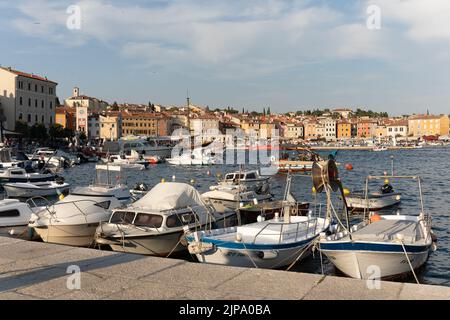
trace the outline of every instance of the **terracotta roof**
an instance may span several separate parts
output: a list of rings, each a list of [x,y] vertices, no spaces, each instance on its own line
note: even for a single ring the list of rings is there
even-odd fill
[[[412,117],[411,115],[409,119],[413,120],[420,119],[440,119],[441,117],[441,115],[413,115]]]
[[[52,83],[57,84],[56,82],[49,80],[45,77],[42,77],[37,75],[31,74],[16,70],[12,69],[9,67],[0,67],[2,69],[6,71],[10,72],[19,76],[25,77],[37,80],[48,82]]]

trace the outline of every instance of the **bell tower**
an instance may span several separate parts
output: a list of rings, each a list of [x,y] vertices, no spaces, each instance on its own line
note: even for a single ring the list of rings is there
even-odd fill
[[[79,95],[79,89],[78,87],[74,87],[73,89],[72,96],[74,97],[78,97]]]

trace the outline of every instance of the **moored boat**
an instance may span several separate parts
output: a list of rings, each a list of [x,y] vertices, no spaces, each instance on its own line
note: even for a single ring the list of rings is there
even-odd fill
[[[68,192],[71,185],[62,181],[46,181],[44,182],[25,182],[7,183],[3,186],[8,197],[11,198],[30,198],[39,196],[44,197],[56,196],[61,194],[66,195]]]

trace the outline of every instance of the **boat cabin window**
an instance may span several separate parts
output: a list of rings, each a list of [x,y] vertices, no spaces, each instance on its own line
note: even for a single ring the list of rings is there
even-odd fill
[[[112,223],[126,223],[130,224],[133,222],[135,215],[135,213],[133,212],[117,211],[112,214],[110,221]]]
[[[108,210],[111,203],[111,201],[107,200],[109,201],[105,201],[97,203],[94,205],[100,207],[107,210],[107,208]]]
[[[22,175],[23,173],[23,172],[19,170],[14,170],[16,171],[11,171],[11,174],[14,175]]]
[[[254,172],[250,172],[252,173],[248,173],[246,176],[246,179],[256,179],[256,174]]]
[[[138,213],[134,222],[135,227],[136,226],[140,226],[154,228],[160,228],[162,224],[163,218],[161,215],[157,215],[144,213]]]
[[[20,212],[18,210],[14,209],[13,210],[9,210],[3,211],[0,212],[0,218],[17,217],[21,216],[20,215]]]
[[[226,180],[230,180],[234,179],[234,174],[227,174],[225,177]]]
[[[181,227],[181,226],[190,224],[194,223],[198,221],[198,217],[193,213],[189,212],[185,213],[182,213],[174,214],[168,217],[166,221],[166,226],[169,228]]]

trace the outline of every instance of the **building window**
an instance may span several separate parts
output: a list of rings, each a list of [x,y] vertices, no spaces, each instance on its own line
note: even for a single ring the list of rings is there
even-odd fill
[[[52,100],[50,103],[50,109],[52,109],[53,105]]]
[[[35,92],[39,91],[38,90],[38,86],[39,85],[35,84]]]
[[[42,100],[41,103],[41,107],[44,108],[44,100]]]
[[[28,101],[28,106],[31,107],[31,98],[29,98]]]
[[[19,115],[19,120],[22,120],[23,116],[21,112]]]
[[[19,103],[22,107],[23,104],[23,100],[22,97],[19,97]]]
[[[41,86],[41,93],[44,93],[44,86]]]
[[[36,109],[38,105],[38,100],[36,98],[35,100],[35,105]]]
[[[44,115],[42,115],[41,120],[42,123],[44,123]]]
[[[31,114],[28,114],[27,119],[30,124],[31,121]]]
[[[28,83],[28,90],[31,91],[31,83]]]
[[[38,115],[35,115],[35,123],[38,123]]]
[[[51,115],[50,118],[49,124],[51,125],[53,123],[53,119]]]

